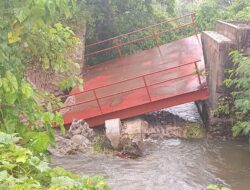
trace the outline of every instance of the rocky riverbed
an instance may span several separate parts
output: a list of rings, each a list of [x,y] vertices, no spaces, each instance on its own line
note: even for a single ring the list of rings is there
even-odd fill
[[[135,190],[148,189],[161,190],[165,189],[178,190],[200,190],[205,189],[209,184],[214,183],[222,184],[236,190],[247,190],[250,184],[250,159],[250,154],[248,142],[212,139],[212,140],[206,138],[202,139],[169,138],[161,137],[160,129],[157,129],[159,135],[154,138],[148,137],[144,142],[143,156],[137,159],[124,159],[112,154],[106,154],[91,151],[100,148],[99,146],[93,148],[94,145],[92,145],[82,153],[77,151],[77,155],[56,156],[52,155],[52,164],[56,166],[62,166],[72,171],[82,175],[101,175],[105,177],[113,190]],[[173,120],[164,121],[171,116],[162,111],[154,112],[142,117],[146,120],[150,128],[164,128],[169,129],[174,126],[180,130],[189,124],[195,123],[199,125],[199,116],[193,104],[185,104],[171,109],[163,110],[179,116],[178,121]]]
[[[67,132],[64,136],[59,132],[56,133],[56,140],[57,148],[49,148],[49,152],[54,155],[69,155],[94,151],[100,152],[111,153],[117,156],[128,158],[136,158],[143,155],[143,145],[145,140],[149,138],[201,138],[205,137],[205,131],[198,117],[194,118],[194,114],[189,120],[182,116],[178,116],[170,109],[167,109],[150,113],[137,117],[123,120],[121,124],[121,136],[119,136],[119,142],[116,146],[112,146],[112,140],[105,133],[105,127],[100,130],[96,130],[89,128],[89,125],[84,120],[74,121]],[[175,109],[183,110],[184,109],[180,106]]]

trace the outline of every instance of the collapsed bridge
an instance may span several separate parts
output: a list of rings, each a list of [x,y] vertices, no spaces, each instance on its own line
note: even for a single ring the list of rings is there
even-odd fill
[[[65,124],[69,124],[75,119],[85,119],[89,124],[92,127],[104,124],[105,120],[116,118],[124,119],[160,109],[178,105],[185,103],[204,100],[208,99],[208,89],[206,83],[206,79],[202,73],[204,69],[204,64],[202,48],[200,37],[197,33],[193,13],[182,17],[171,20],[173,22],[178,21],[184,18],[190,18],[190,21],[178,25],[169,29],[157,31],[157,28],[171,21],[165,21],[139,30],[138,30],[86,46],[87,48],[96,47],[103,47],[104,43],[114,44],[110,47],[100,48],[94,51],[86,53],[86,57],[93,56],[110,51],[116,51],[119,57],[110,61],[85,69],[84,80],[84,91],[77,88],[73,89],[69,95],[65,96],[67,99],[60,111],[63,115]],[[158,37],[165,34],[176,30],[180,30],[186,27],[193,27],[194,35],[189,37],[161,45],[159,46]],[[132,55],[123,55],[122,48],[131,44],[146,40],[153,40],[155,47],[150,49],[139,52]],[[133,35],[145,31],[149,31],[153,33],[145,36],[125,42],[121,40],[125,36]]]

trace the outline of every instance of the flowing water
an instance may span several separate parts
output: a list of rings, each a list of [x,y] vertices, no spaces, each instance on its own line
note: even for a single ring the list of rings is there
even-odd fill
[[[217,183],[227,185],[233,190],[250,190],[250,150],[247,142],[239,141],[198,140],[163,139],[161,140],[149,140],[145,142],[145,156],[136,160],[128,160],[103,154],[91,153],[76,156],[60,157],[53,157],[52,160],[53,165],[58,165],[82,175],[101,175],[105,177],[113,190],[203,190],[211,183]],[[184,111],[185,115],[188,112]]]

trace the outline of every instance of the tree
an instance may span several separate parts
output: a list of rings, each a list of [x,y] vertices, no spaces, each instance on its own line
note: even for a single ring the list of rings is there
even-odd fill
[[[250,4],[249,0],[203,0],[197,7],[195,10],[196,14],[196,21],[198,25],[198,27],[200,31],[209,30],[213,29],[215,26],[215,21],[218,20],[249,20],[250,16],[249,10],[250,8]]]
[[[175,17],[175,1],[171,0],[122,0],[124,1],[116,0],[86,0],[86,5],[90,11],[94,19],[90,19],[87,24],[86,43],[88,44],[92,43],[116,36],[122,34],[136,30],[161,21],[169,18]],[[116,56],[116,51],[112,52],[112,51],[94,57],[87,60],[87,64],[91,64],[89,65],[100,63],[110,59]],[[138,43],[123,49],[124,53],[127,54],[133,53],[136,49],[145,49],[145,47],[153,47],[153,41],[149,42]],[[99,47],[101,48],[108,47],[113,44],[107,43]],[[135,35],[130,38],[140,37]],[[171,38],[172,34],[171,35],[166,38]],[[125,41],[129,38],[124,38]]]
[[[76,6],[76,1],[62,0],[53,1],[49,0],[22,0],[18,1],[10,0],[2,0],[0,3],[0,33],[1,31],[0,43],[0,130],[9,133],[19,133],[26,143],[30,144],[33,149],[38,152],[42,152],[46,150],[48,144],[53,142],[53,131],[51,127],[56,124],[63,127],[63,121],[61,116],[58,112],[52,113],[54,107],[49,99],[59,100],[45,92],[38,92],[34,86],[29,81],[25,74],[26,70],[29,65],[34,65],[41,69],[61,73],[66,72],[71,73],[73,77],[63,79],[60,87],[65,88],[79,84],[82,80],[72,74],[77,66],[72,60],[66,58],[65,54],[79,42],[71,29],[61,22],[71,18]]]
[[[234,137],[235,136],[242,135],[246,135],[250,136],[250,120],[249,122],[250,114],[250,75],[249,71],[250,67],[250,57],[247,57],[238,51],[231,51],[230,55],[234,64],[234,68],[233,68],[228,71],[229,75],[228,80],[227,78],[224,82],[227,87],[231,89],[231,93],[229,95],[233,101],[227,103],[233,104],[229,114],[233,119],[234,117],[234,126],[232,129]]]

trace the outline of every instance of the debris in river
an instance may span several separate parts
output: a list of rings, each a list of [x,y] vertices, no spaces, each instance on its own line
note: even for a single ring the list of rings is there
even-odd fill
[[[116,155],[121,157],[124,158],[130,158],[134,159],[142,156],[143,155],[142,151],[143,150],[139,147],[138,142],[133,141],[133,139],[127,137],[123,137],[120,142],[118,151],[120,151],[116,153]]]
[[[48,151],[52,154],[55,155],[67,155],[76,154],[79,152],[84,152],[90,149],[95,140],[97,136],[93,129],[89,128],[89,125],[83,120],[74,120],[67,133],[66,137],[64,137],[60,134],[56,134],[56,148],[49,147]]]
[[[202,126],[198,123],[187,121],[173,114],[166,111],[161,111],[157,112],[150,113],[144,116],[128,119],[119,124],[119,129],[118,146],[113,146],[112,141],[113,138],[110,139],[110,135],[104,133],[98,134],[92,129],[89,126],[84,120],[78,120],[73,121],[67,133],[66,138],[60,135],[56,135],[56,140],[57,148],[49,148],[50,153],[56,155],[63,155],[76,154],[79,152],[83,153],[92,149],[98,152],[108,153],[112,153],[123,158],[135,158],[139,157],[143,155],[143,141],[147,138],[157,138],[161,137],[174,138],[202,138],[205,136],[205,132]]]
[[[120,120],[121,119],[115,118],[117,119],[113,119],[105,121],[106,137],[110,140],[112,147],[115,151],[115,155],[119,156],[123,158],[136,158],[142,156],[142,152],[141,147],[140,147],[143,141],[143,139],[141,135],[142,133],[141,128],[142,130],[144,122],[140,122],[143,120],[137,120],[139,119],[134,120],[130,120],[122,124]]]

